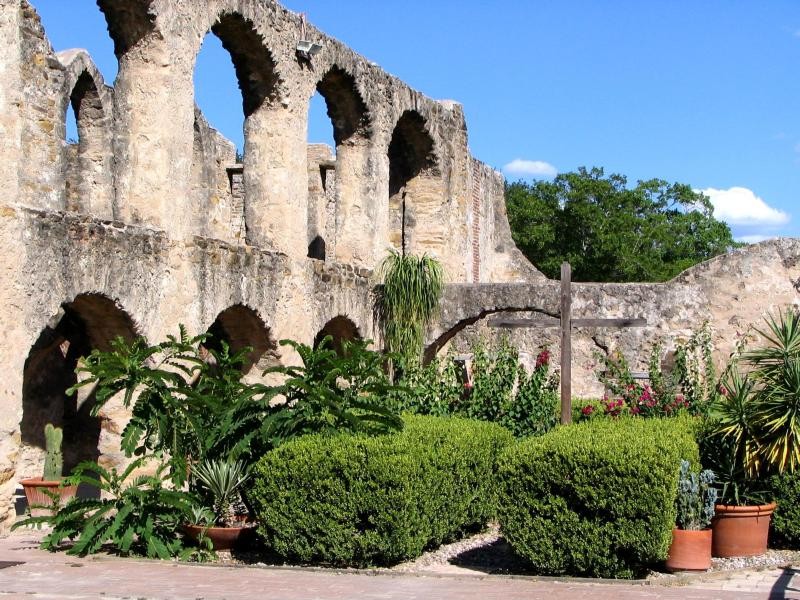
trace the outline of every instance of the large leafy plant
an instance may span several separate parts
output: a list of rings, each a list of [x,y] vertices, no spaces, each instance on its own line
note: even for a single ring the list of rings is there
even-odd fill
[[[129,342],[119,337],[112,342],[112,350],[104,352],[95,349],[78,369],[86,375],[70,392],[87,385],[97,385],[96,403],[92,410],[95,416],[112,397],[121,393],[124,406],[131,409],[131,419],[122,433],[121,448],[128,456],[140,456],[154,452],[167,454],[172,465],[171,475],[175,484],[183,484],[191,461],[226,458],[252,460],[252,441],[264,431],[264,419],[268,412],[268,398],[257,397],[252,388],[241,382],[241,367],[250,348],[231,354],[224,340],[219,351],[202,347],[207,335],[189,337],[184,327],[180,325],[178,337],[170,336],[162,343],[150,346],[142,337]]]
[[[93,462],[84,462],[77,466],[73,475],[64,480],[67,485],[85,484],[100,490],[101,498],[74,498],[53,516],[31,517],[17,523],[13,527],[49,525],[53,528],[43,539],[42,548],[54,551],[66,540],[74,540],[74,544],[67,550],[68,554],[82,556],[95,553],[105,546],[122,555],[138,555],[166,559],[180,554],[185,550],[178,532],[182,524],[188,521],[197,502],[193,495],[170,487],[165,465],[161,463],[153,474],[137,474],[152,457],[141,457],[133,461],[121,474],[115,469],[108,470]]]
[[[264,374],[275,374],[284,378],[278,386],[255,385],[254,389],[265,398],[281,398],[286,401],[274,406],[267,426],[271,446],[277,446],[291,438],[310,433],[332,434],[345,431],[377,434],[402,429],[402,420],[387,405],[387,398],[397,391],[385,372],[383,355],[368,349],[370,340],[343,341],[343,352],[338,353],[331,348],[331,339],[329,335],[315,348],[290,340],[282,340],[280,345],[288,345],[296,351],[302,361],[299,365],[271,367]]]

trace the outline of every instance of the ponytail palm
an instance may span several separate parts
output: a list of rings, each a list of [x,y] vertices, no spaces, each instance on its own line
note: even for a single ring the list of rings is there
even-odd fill
[[[376,292],[375,313],[382,331],[384,342],[387,350],[399,356],[401,362],[406,365],[419,363],[423,349],[426,328],[436,315],[443,288],[443,269],[438,260],[426,254],[419,256],[408,254],[404,255],[392,250],[380,265],[378,272],[383,284]]]

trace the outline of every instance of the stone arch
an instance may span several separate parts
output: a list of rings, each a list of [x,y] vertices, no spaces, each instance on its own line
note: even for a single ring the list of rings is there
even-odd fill
[[[105,219],[114,219],[112,169],[112,102],[110,89],[105,85],[102,75],[88,54],[82,49],[59,52],[57,56],[64,68],[64,82],[60,99],[59,114],[65,129],[67,108],[71,104],[77,121],[78,137],[77,143],[67,142],[64,146],[62,161],[65,183],[65,208],[70,211],[86,213]]]
[[[22,444],[20,466],[23,475],[38,475],[43,462],[44,437],[43,428],[47,422],[64,428],[64,469],[66,473],[83,460],[97,460],[100,455],[101,423],[106,420],[90,415],[95,399],[93,388],[84,388],[73,396],[66,395],[66,390],[77,382],[76,368],[80,360],[94,349],[110,350],[112,340],[119,336],[130,340],[139,335],[137,325],[122,306],[105,295],[97,293],[84,293],[62,304],[60,310],[43,329],[30,349],[23,370],[21,437]],[[119,423],[108,423],[113,430]]]
[[[437,212],[442,202],[442,192],[440,172],[432,138],[425,119],[418,111],[407,110],[399,118],[394,128],[388,148],[389,170],[389,241],[392,247],[401,253],[414,252],[420,253],[433,248],[431,240],[425,239],[424,224],[425,216]]]
[[[235,11],[225,11],[219,15],[206,34],[214,34],[230,56],[242,97],[242,107],[244,118],[244,146],[241,166],[232,164],[228,165],[234,171],[229,171],[232,206],[243,211],[244,232],[238,231],[241,218],[232,218],[234,225],[233,237],[238,238],[242,232],[248,243],[255,245],[271,244],[274,240],[265,232],[262,223],[273,219],[273,215],[261,205],[275,192],[276,182],[283,179],[275,174],[277,164],[285,160],[280,144],[276,142],[276,135],[280,127],[284,126],[280,117],[284,115],[284,108],[279,101],[281,81],[277,69],[277,64],[262,35],[252,20]],[[196,62],[199,46],[193,58]]]
[[[109,34],[114,44],[115,54],[119,60],[130,50],[151,34],[155,29],[155,14],[150,10],[154,0],[97,0],[97,4],[106,17]]]
[[[371,123],[369,112],[355,79],[349,72],[334,63],[316,83],[315,89],[325,100],[328,115],[331,121],[335,146],[335,158],[320,155],[327,146],[320,148],[312,146],[309,152],[308,257],[325,259],[326,254],[336,254],[336,244],[341,237],[343,245],[337,255],[348,261],[360,255],[359,248],[348,248],[350,241],[347,230],[348,216],[361,202],[363,181],[366,177]],[[326,252],[320,255],[319,248],[325,248]],[[363,237],[362,229],[357,233]]]
[[[265,368],[279,364],[277,345],[272,335],[271,330],[255,310],[243,304],[235,304],[220,312],[208,329],[209,336],[204,343],[204,347],[220,351],[222,341],[226,342],[233,354],[247,347],[252,348],[242,369],[243,375],[253,377],[258,377]]]
[[[332,347],[340,357],[343,353],[343,342],[346,341],[360,340],[362,336],[356,324],[349,318],[343,315],[338,315],[327,322],[320,330],[315,337],[313,346],[317,347],[327,335],[332,337]]]

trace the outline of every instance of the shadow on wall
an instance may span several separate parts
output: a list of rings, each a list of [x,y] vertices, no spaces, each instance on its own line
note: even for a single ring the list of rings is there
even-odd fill
[[[30,350],[24,365],[22,397],[23,416],[20,424],[22,468],[32,471],[18,474],[24,477],[40,475],[45,445],[44,427],[48,422],[63,428],[64,474],[69,474],[76,465],[85,460],[96,461],[99,456],[98,446],[101,429],[101,419],[90,415],[95,402],[95,390],[91,386],[70,397],[65,391],[77,382],[76,369],[82,359],[94,349],[108,350],[113,339],[119,336],[132,340],[137,334],[133,320],[117,303],[100,294],[80,294],[72,302],[63,304],[60,311],[51,324],[44,328]]]

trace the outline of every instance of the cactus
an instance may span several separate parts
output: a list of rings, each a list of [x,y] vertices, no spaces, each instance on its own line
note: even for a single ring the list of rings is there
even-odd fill
[[[61,448],[63,437],[63,430],[48,423],[44,428],[46,443],[46,452],[43,477],[44,481],[56,481],[61,479],[63,466],[63,456]]]

